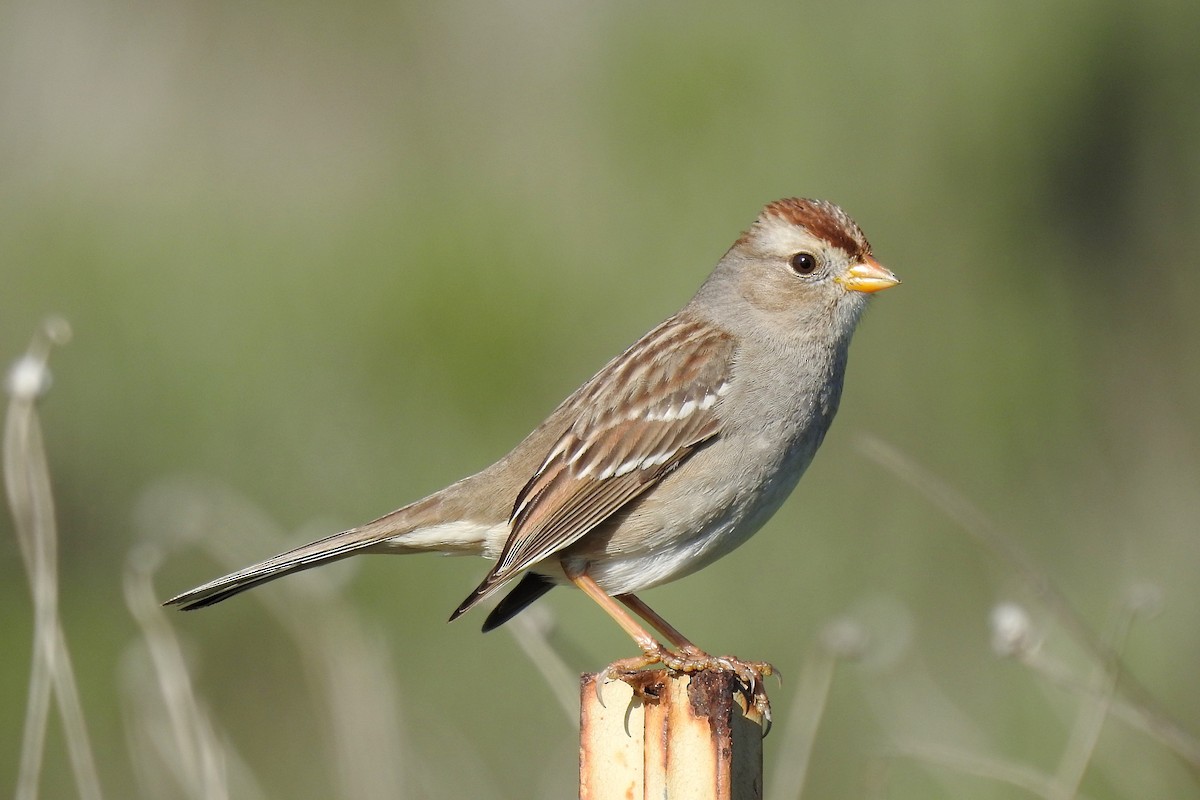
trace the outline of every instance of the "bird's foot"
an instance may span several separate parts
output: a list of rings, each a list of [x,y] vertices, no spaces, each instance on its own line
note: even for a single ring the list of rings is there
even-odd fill
[[[645,648],[642,655],[619,660],[609,665],[604,674],[606,680],[628,679],[648,667],[660,664],[673,671],[688,674],[709,670],[732,673],[742,685],[744,698],[760,713],[765,724],[765,731],[769,731],[772,717],[764,679],[779,672],[768,662],[745,661],[732,656],[713,656],[693,646],[685,646],[676,653],[657,643],[651,647]]]

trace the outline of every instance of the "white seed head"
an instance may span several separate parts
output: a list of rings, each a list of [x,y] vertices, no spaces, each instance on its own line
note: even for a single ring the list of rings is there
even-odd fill
[[[5,389],[14,399],[28,401],[41,397],[48,391],[52,383],[51,375],[44,358],[39,358],[30,353],[18,359],[9,369],[5,382]]]
[[[825,649],[836,658],[846,660],[858,660],[866,653],[870,643],[870,636],[864,627],[854,619],[847,617],[843,617],[834,620],[825,625],[820,634],[820,640]]]
[[[52,344],[59,346],[69,343],[73,335],[72,329],[68,320],[63,316],[53,315],[43,320],[42,329],[43,333]]]
[[[1002,657],[1018,657],[1033,650],[1036,645],[1032,623],[1026,611],[1020,605],[1010,602],[1005,602],[994,606],[990,618],[992,636],[991,643],[994,651]]]

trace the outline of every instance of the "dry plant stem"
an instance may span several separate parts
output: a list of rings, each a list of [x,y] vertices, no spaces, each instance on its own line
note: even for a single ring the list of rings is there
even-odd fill
[[[1086,772],[1110,708],[1119,675],[1119,665],[1116,660],[1123,648],[1135,614],[1131,608],[1123,608],[1120,612],[1111,643],[1112,661],[1099,666],[1093,683],[1097,685],[1095,691],[1084,695],[1080,712],[1076,720],[1056,771],[1055,788],[1052,800],[1070,800],[1078,795],[1078,789]]]
[[[37,391],[12,385],[3,445],[5,487],[24,564],[30,580],[34,611],[34,639],[28,700],[18,781],[15,796],[20,800],[36,799],[41,770],[51,694],[56,697],[69,757],[79,796],[87,800],[98,800],[102,796],[66,642],[58,612],[57,557],[57,531],[49,476],[36,407]],[[47,322],[33,340],[22,365],[44,376],[51,344],[56,337],[66,340],[65,325]]]
[[[153,665],[174,743],[174,761],[167,764],[183,788],[198,800],[226,800],[230,795],[225,768],[225,755],[194,693],[179,644],[155,596],[147,563],[158,559],[137,558],[146,551],[135,552],[126,569],[124,580],[126,603],[140,627]]]
[[[925,764],[941,766],[964,774],[997,781],[1017,787],[1046,800],[1056,797],[1056,784],[1052,778],[1038,771],[1023,765],[1002,760],[984,757],[948,748],[919,743],[893,747],[885,756],[906,758]],[[1086,796],[1078,793],[1073,796],[1079,800],[1086,800]]]
[[[1170,745],[1174,752],[1189,763],[1194,773],[1200,768],[1200,741],[1160,707],[1155,699],[1124,669],[1119,654],[1092,631],[1036,562],[1015,541],[996,526],[963,495],[889,444],[875,437],[862,436],[858,444],[864,454],[914,488],[955,521],[976,540],[1005,560],[1028,585],[1048,610],[1082,647],[1086,649],[1100,665],[1110,668],[1117,678],[1116,687],[1157,732],[1156,738]]]
[[[1097,699],[1102,688],[1081,682],[1079,676],[1062,663],[1049,658],[1040,650],[1032,650],[1019,656],[1020,662],[1032,670],[1034,674],[1057,688]],[[1139,730],[1169,749],[1179,752],[1187,751],[1188,742],[1171,739],[1171,729],[1157,725],[1153,716],[1147,713],[1146,709],[1125,702],[1114,696],[1109,701],[1109,716]]]
[[[403,797],[404,748],[397,724],[396,690],[387,656],[374,636],[370,635],[341,601],[329,583],[311,579],[308,584],[321,587],[315,591],[297,591],[286,597],[263,593],[259,594],[301,649],[309,678],[323,693],[330,722],[329,739],[335,753],[340,798]]]
[[[894,754],[885,753],[874,757],[868,763],[865,775],[863,796],[867,800],[887,800],[887,791],[895,760]]]
[[[38,435],[33,397],[14,396],[9,405],[4,436],[4,471],[6,491],[23,560],[29,579],[34,611],[33,642],[25,722],[16,797],[20,800],[36,798],[43,755],[53,683],[55,652],[59,641],[53,509],[51,504],[47,518],[46,499],[43,495],[45,464],[41,462],[42,446]]]
[[[394,670],[381,637],[374,628],[366,625],[347,607],[331,577],[318,571],[255,595],[299,649],[298,665],[317,696],[326,721],[320,728],[334,767],[333,795],[344,800],[406,796],[405,779],[409,764],[401,723]],[[261,510],[226,489],[187,481],[164,481],[146,494],[141,503],[139,527],[145,537],[161,540],[164,529],[173,531],[173,544],[192,543],[217,563],[233,567],[248,560],[257,551],[283,549],[283,536]]]
[[[792,711],[783,729],[786,737],[780,752],[788,754],[776,770],[773,783],[780,797],[802,798],[818,729],[823,716],[835,673],[837,658],[824,647],[813,647],[801,672]]]
[[[579,728],[578,680],[575,674],[566,664],[552,645],[533,615],[534,609],[529,609],[518,615],[508,622],[505,627],[549,686],[558,703],[573,727]]]
[[[1112,649],[1092,632],[1053,584],[1041,568],[1013,539],[998,528],[962,494],[888,444],[874,437],[862,436],[859,445],[866,455],[916,489],[956,522],[976,540],[1006,560],[1074,637],[1100,661],[1106,663],[1113,658]]]
[[[335,796],[348,800],[405,796],[406,749],[400,727],[394,671],[380,641],[345,605],[333,581],[316,571],[296,582],[282,584],[278,591],[257,593],[259,599],[296,643],[301,655],[301,664],[310,683],[320,691],[327,716],[326,739],[332,752],[336,773]],[[240,511],[236,519],[202,519],[198,524],[206,531],[195,538],[213,560],[233,567],[247,559],[246,551],[278,549],[279,539],[265,533],[270,523],[240,502],[223,500]],[[209,498],[204,504],[208,511],[215,503]]]

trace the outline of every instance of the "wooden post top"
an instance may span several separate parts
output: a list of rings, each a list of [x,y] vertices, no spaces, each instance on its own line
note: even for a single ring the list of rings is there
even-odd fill
[[[762,765],[762,718],[751,704],[748,709],[739,680],[731,673],[712,671],[684,674],[652,669],[627,680],[605,681],[601,674],[583,674],[581,684],[580,793],[581,800],[760,800],[763,796]]]

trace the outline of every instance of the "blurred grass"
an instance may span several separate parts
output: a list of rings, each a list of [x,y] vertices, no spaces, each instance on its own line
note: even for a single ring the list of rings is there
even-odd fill
[[[1195,731],[1200,725],[1194,670],[1200,656],[1200,432],[1195,295],[1200,286],[1200,102],[1200,6],[1181,2],[970,5],[865,1],[838,5],[553,4],[95,4],[4,2],[0,47],[0,343],[11,360],[46,313],[63,312],[77,336],[55,359],[56,386],[41,408],[60,519],[61,610],[107,794],[133,797],[136,777],[123,748],[117,663],[139,634],[121,599],[125,554],[140,541],[133,515],[149,488],[177,474],[219,478],[288,530],[329,531],[383,512],[490,462],[605,360],[683,302],[763,202],[791,194],[830,197],[850,210],[905,285],[876,302],[856,340],[841,418],[795,498],[752,544],[648,601],[706,647],[771,659],[789,676],[827,620],[850,612],[897,638],[896,652],[836,674],[809,772],[807,797],[862,796],[864,767],[893,738],[973,743],[983,752],[1051,771],[1076,703],[988,650],[988,608],[1021,593],[1018,582],[932,505],[855,450],[856,432],[880,436],[951,481],[1035,556],[1089,622],[1103,629],[1130,583],[1150,582],[1164,591],[1164,613],[1132,630],[1125,657],[1133,674]],[[432,767],[412,795],[449,798],[489,785],[500,797],[571,794],[573,733],[511,640],[442,621],[484,568],[473,561],[364,560],[347,590],[359,614],[386,632],[410,747]],[[173,620],[210,707],[270,795],[309,796],[329,780],[309,688],[295,676],[293,650],[252,600]],[[0,614],[11,643],[0,651],[0,785],[14,784],[29,656],[29,608],[12,536],[0,564]],[[1109,722],[1083,786],[1088,797],[1200,795],[1170,756]],[[568,662],[583,670],[628,653],[629,643],[582,598],[551,596]],[[995,784],[901,762],[889,772],[887,797],[1022,796]],[[172,558],[157,581],[164,597],[221,569],[198,554]],[[1046,645],[1081,670],[1085,664],[1051,625]],[[791,680],[772,696],[785,709],[796,687]],[[69,796],[69,783],[48,784],[44,797]],[[770,737],[767,763],[787,757]]]

